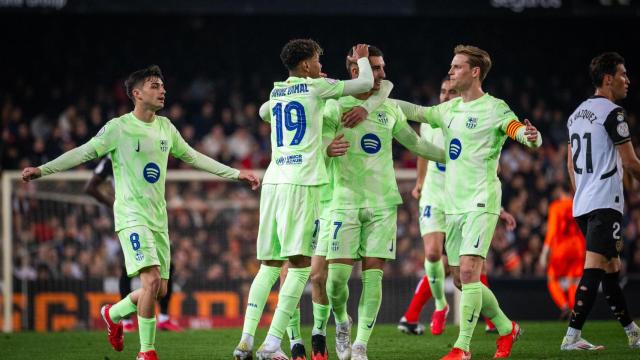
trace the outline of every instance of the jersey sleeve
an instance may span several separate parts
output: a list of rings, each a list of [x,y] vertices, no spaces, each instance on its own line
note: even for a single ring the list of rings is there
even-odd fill
[[[259,109],[259,115],[263,121],[264,121],[270,124],[271,120],[270,101],[265,101],[267,102],[263,103]]]
[[[322,130],[323,148],[323,152],[326,156],[326,149],[328,145],[332,142],[336,135],[339,127],[341,115],[341,107],[338,101],[334,100],[328,100],[325,104],[323,111],[323,126]]]
[[[175,157],[180,159],[194,167],[225,178],[237,180],[239,175],[239,170],[230,167],[218,162],[211,158],[193,149],[182,137],[173,124],[171,124],[172,138],[173,144],[171,150],[171,154]]]
[[[392,82],[387,80],[382,80],[381,85],[379,91],[377,91],[371,96],[362,104],[360,106],[365,109],[369,114],[380,106],[386,101],[392,90],[394,86]]]
[[[94,170],[94,175],[98,177],[103,180],[105,180],[113,175],[112,161],[109,156],[105,156],[107,157],[102,158]]]
[[[627,122],[627,118],[626,113],[624,109],[619,107],[611,111],[604,122],[604,126],[609,136],[614,144],[618,145],[622,144],[631,140],[629,126]]]
[[[93,138],[89,141],[93,146],[97,153],[98,157],[101,157],[108,153],[112,152],[116,148],[117,141],[120,137],[120,122],[116,121],[116,119],[112,119],[103,126]]]
[[[396,99],[392,100],[396,103],[409,120],[430,124],[433,127],[442,127],[443,117],[449,106],[448,102],[433,106],[425,107],[408,102]]]
[[[407,122],[406,117],[400,109],[397,109],[396,114],[396,122],[395,122],[392,130],[392,134],[395,139],[412,152],[426,159],[443,163],[445,162],[445,153],[443,149],[426,140],[418,135]]]
[[[327,78],[320,78],[316,79],[313,79],[311,83],[313,87],[314,94],[319,97],[325,99],[336,99],[342,96],[344,89],[344,81]]]

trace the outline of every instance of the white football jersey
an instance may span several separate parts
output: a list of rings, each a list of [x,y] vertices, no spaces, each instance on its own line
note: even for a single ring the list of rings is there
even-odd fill
[[[573,205],[573,212],[574,218],[597,209],[613,209],[622,213],[624,204],[622,178],[623,172],[621,160],[615,146],[630,141],[630,133],[624,109],[604,97],[594,96],[583,102],[568,119],[569,142],[571,147],[576,189]]]

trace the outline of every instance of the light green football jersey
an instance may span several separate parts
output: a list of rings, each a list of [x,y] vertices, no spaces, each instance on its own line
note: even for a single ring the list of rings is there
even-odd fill
[[[273,184],[317,185],[326,184],[328,180],[322,146],[323,110],[326,99],[342,97],[344,86],[344,81],[322,78],[314,79],[308,78],[289,77],[286,81],[274,83],[274,87],[270,95],[269,105],[271,113],[271,141],[272,157],[262,183]]]
[[[488,94],[484,95],[477,99],[466,103],[459,97],[433,107],[425,107],[424,117],[432,126],[441,128],[444,136],[447,155],[445,179],[445,214],[458,214],[474,211],[485,211],[490,213],[499,214],[501,205],[501,184],[497,175],[500,153],[507,136],[512,136],[523,125],[505,102]]]
[[[165,195],[165,181],[169,154],[179,158],[187,151],[188,146],[175,127],[167,118],[157,115],[152,123],[146,123],[136,118],[131,112],[120,117],[109,120],[91,141],[100,157],[110,153],[113,166],[113,176],[115,183],[115,200],[114,207],[115,231],[134,226],[145,226],[155,231],[168,231]]]
[[[332,125],[333,121],[323,121],[322,135],[324,140],[323,143],[322,150],[325,160],[328,182],[320,187],[320,200],[322,204],[328,204],[332,200],[333,190],[333,158],[326,155],[326,146],[336,137],[335,130]],[[336,116],[330,110],[332,106],[325,106],[323,110],[323,120],[325,116]],[[329,102],[334,102],[334,100],[329,100]]]
[[[404,127],[409,127],[405,115],[393,101],[387,100],[368,115],[366,119],[354,128],[345,128],[341,126],[341,114],[356,106],[360,106],[364,101],[351,96],[345,96],[336,101],[327,101],[324,121],[337,133],[344,134],[344,139],[350,143],[350,147],[344,156],[332,158],[334,187],[333,191],[332,208],[337,209],[350,209],[394,206],[402,203],[402,199],[398,190],[392,156],[392,143],[394,136]]]
[[[444,210],[444,189],[446,165],[435,161],[429,161],[425,178],[423,182],[422,190],[419,202],[419,206],[431,205]],[[437,128],[433,128],[427,124],[422,123],[420,127],[420,136],[427,141],[428,141],[439,147],[444,148],[444,137],[441,129]]]

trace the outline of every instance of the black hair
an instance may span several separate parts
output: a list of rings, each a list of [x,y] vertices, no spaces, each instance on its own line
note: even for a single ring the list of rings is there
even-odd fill
[[[285,44],[280,54],[280,58],[284,66],[290,71],[295,69],[302,61],[310,59],[317,54],[321,56],[323,50],[317,42],[311,39],[294,39]]]
[[[135,71],[129,75],[125,82],[125,87],[127,96],[135,103],[135,100],[132,93],[133,89],[138,86],[142,83],[147,79],[151,77],[155,77],[160,78],[164,83],[164,79],[160,67],[156,65],[151,65],[149,67]]]
[[[603,85],[604,75],[610,75],[614,76],[616,72],[618,64],[624,65],[625,61],[623,57],[616,52],[605,52],[595,57],[591,60],[590,67],[590,74],[592,82],[595,87],[600,87]]]

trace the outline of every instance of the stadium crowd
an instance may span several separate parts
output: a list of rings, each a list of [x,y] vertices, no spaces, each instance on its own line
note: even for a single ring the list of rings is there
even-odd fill
[[[546,231],[546,215],[556,187],[566,183],[566,110],[530,98],[526,89],[509,89],[509,79],[503,79],[502,86],[491,90],[500,93],[509,93],[520,100],[519,107],[542,132],[545,143],[539,152],[531,152],[515,144],[506,146],[501,158],[500,175],[503,181],[503,207],[517,217],[519,227],[513,232],[508,232],[500,225],[496,231],[489,260],[490,274],[497,276],[544,276],[544,270],[538,262]],[[258,224],[258,196],[227,182],[168,182],[166,195],[168,204],[176,283],[184,285],[196,278],[209,280],[250,279],[259,268],[255,256],[255,241]],[[116,275],[120,268],[121,257],[108,210],[89,203],[77,206],[48,199],[26,199],[19,191],[13,200],[16,232],[16,277],[29,279],[64,278],[78,279]],[[239,92],[233,92],[223,101],[215,96],[215,85],[203,79],[195,79],[178,98],[191,100],[173,102],[163,111],[181,131],[186,140],[202,152],[238,168],[265,168],[270,159],[269,127],[257,117],[258,98],[245,100]],[[2,109],[2,163],[5,169],[19,169],[29,165],[44,163],[65,151],[86,142],[108,119],[129,111],[128,100],[114,83],[114,91],[110,93],[98,88],[95,102],[81,101],[70,104],[54,118],[43,113],[27,117],[20,104],[6,101]],[[415,182],[403,179],[399,184],[405,200],[398,214],[398,260],[389,264],[385,276],[420,276],[423,268],[423,255],[417,219],[417,201],[409,195]],[[628,272],[640,272],[640,196],[636,190],[627,195],[628,209],[624,236],[626,243],[624,254]],[[435,83],[401,83],[417,102],[434,103],[437,95]],[[398,146],[395,156],[397,169],[415,168],[415,156]],[[73,194],[83,187],[82,183],[65,182],[51,185],[56,192]],[[629,122],[637,127],[637,116],[631,112]],[[171,168],[186,168],[185,164],[175,161]],[[269,89],[265,88],[257,93],[264,94]],[[46,186],[36,183],[28,186]]]
[[[141,49],[136,44],[119,42],[132,31],[110,26],[92,26],[101,19],[78,19],[67,24],[52,18],[38,24],[59,41],[47,42],[45,38],[31,38],[16,45],[15,51],[23,54],[19,63],[12,58],[15,68],[25,70],[9,73],[4,66],[2,76],[12,89],[0,89],[2,170],[13,170],[43,163],[90,139],[107,120],[132,110],[120,77],[132,70],[156,61],[165,70],[168,103],[161,114],[169,117],[190,144],[207,155],[238,168],[265,168],[270,160],[270,127],[258,118],[257,109],[267,98],[273,80],[280,80],[284,73],[276,59],[282,39],[264,39],[249,46],[237,46],[255,37],[255,27],[232,19],[212,22],[196,18],[173,20],[162,33],[165,47]],[[543,147],[535,152],[507,144],[501,156],[500,175],[503,182],[503,205],[519,222],[514,233],[497,226],[488,263],[491,276],[545,276],[538,262],[546,232],[547,209],[557,186],[569,184],[566,172],[566,120],[575,107],[593,92],[586,68],[589,59],[596,53],[566,53],[562,61],[548,65],[548,54],[559,51],[553,42],[559,35],[571,38],[576,48],[589,49],[592,37],[583,37],[576,28],[557,31],[561,24],[551,22],[544,33],[524,26],[496,25],[490,28],[467,23],[460,27],[477,36],[494,57],[495,67],[486,80],[487,92],[504,99],[523,120],[526,116],[543,134]],[[29,199],[20,190],[12,200],[14,219],[16,277],[23,278],[86,278],[118,275],[121,259],[109,211],[78,195],[84,184],[71,182],[31,183],[40,190],[53,186],[52,194],[66,193],[75,195],[76,202],[61,202],[52,197]],[[251,279],[257,270],[255,241],[258,225],[258,196],[232,184],[203,182],[167,183],[167,194],[176,283],[184,285],[195,279]],[[391,19],[376,23],[389,28],[389,36],[376,43],[386,54],[388,78],[396,84],[392,96],[425,105],[437,103],[439,81],[446,72],[452,47],[460,36],[457,26],[440,27],[420,21],[398,22]],[[410,197],[413,180],[402,180],[400,186],[405,202],[398,212],[397,260],[389,264],[384,276],[422,276],[424,258],[417,220],[417,201]],[[623,253],[626,271],[640,273],[640,187],[635,182],[627,191]],[[347,19],[338,19],[335,27],[324,27],[320,41],[328,50],[323,59],[334,77],[345,77],[340,49],[349,49],[341,29],[352,26]],[[638,93],[632,80],[630,96],[625,102],[634,145],[640,145],[638,126]],[[405,49],[408,42],[396,42],[396,34],[426,34],[430,52]],[[394,155],[397,169],[414,169],[416,157],[398,146]],[[521,37],[545,40],[550,49],[533,52],[517,40]],[[54,71],[38,72],[40,57],[34,49],[50,55],[48,66]],[[110,60],[112,48],[123,54],[141,54],[136,60],[128,56]],[[370,38],[379,32],[362,28],[352,35]],[[174,54],[201,51],[201,56],[166,56],[164,48]],[[84,62],[86,49],[91,49],[97,62]],[[183,168],[187,165],[173,160],[170,168]],[[233,36],[217,36],[220,27]],[[508,42],[513,46],[507,52],[501,44]],[[76,27],[85,29],[91,36],[75,31]]]

